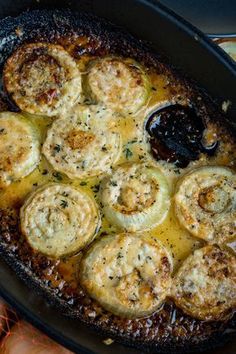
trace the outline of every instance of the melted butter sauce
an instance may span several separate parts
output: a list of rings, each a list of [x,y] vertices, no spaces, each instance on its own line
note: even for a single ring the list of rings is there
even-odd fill
[[[166,101],[174,100],[177,94],[172,92],[167,77],[163,75],[158,75],[154,73],[150,73],[152,87],[151,94],[148,104],[143,108],[135,116],[119,117],[118,128],[121,133],[123,142],[122,155],[117,164],[129,161],[144,161],[148,160],[158,165],[163,171],[167,177],[173,195],[174,185],[176,181],[186,170],[176,169],[174,165],[168,164],[164,162],[158,163],[153,160],[149,153],[144,132],[144,124],[149,114],[159,105],[163,105]],[[19,207],[23,204],[25,199],[35,188],[46,183],[51,182],[68,183],[75,187],[79,187],[91,194],[98,200],[98,191],[101,178],[92,178],[88,180],[71,180],[62,174],[55,171],[46,160],[43,155],[40,164],[31,174],[20,181],[13,183],[4,190],[0,191],[0,208],[9,208]],[[163,223],[150,231],[150,237],[154,237],[161,241],[169,249],[172,254],[175,268],[196,248],[201,247],[202,242],[196,239],[180,226],[175,216],[174,211],[172,206],[167,217]],[[206,164],[217,164],[228,165],[234,168],[235,159],[230,152],[232,146],[225,144],[221,148],[217,156],[208,161],[206,157],[201,157],[199,161],[192,163],[187,169],[197,165]],[[47,117],[40,117],[27,114],[26,117],[33,121],[38,130],[40,138],[42,143],[45,139],[46,133],[52,122],[52,119]],[[78,256],[74,256],[60,262],[60,267],[65,279],[71,280],[76,278],[75,273],[75,267],[78,262]],[[103,216],[102,225],[97,237],[107,234],[121,232],[113,226],[112,227]],[[84,67],[84,62],[78,64],[82,70]]]

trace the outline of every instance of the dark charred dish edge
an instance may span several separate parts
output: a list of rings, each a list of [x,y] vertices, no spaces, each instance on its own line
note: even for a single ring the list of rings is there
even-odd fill
[[[71,35],[71,32],[76,31],[80,35],[84,35],[99,39],[101,46],[96,49],[96,55],[102,55],[107,52],[133,57],[147,65],[156,67],[161,72],[167,69],[159,63],[156,65],[157,60],[162,60],[151,53],[142,42],[133,38],[121,29],[114,26],[102,20],[95,19],[89,15],[73,13],[66,11],[39,11],[29,12],[22,15],[15,19],[8,18],[1,21],[0,38],[0,65],[2,66],[6,59],[12,52],[18,46],[25,42],[40,41],[55,41],[58,37]],[[227,338],[223,331],[228,328],[236,329],[236,319],[234,318],[226,324],[212,324],[218,327],[210,333],[203,332],[201,336],[186,338],[177,342],[171,336],[167,338],[163,338],[163,342],[149,341],[145,342],[114,332],[110,327],[110,331],[85,320],[74,311],[66,301],[60,299],[52,289],[47,288],[40,279],[36,277],[29,268],[25,267],[23,263],[18,260],[10,249],[8,244],[4,242],[3,238],[1,233],[4,225],[0,225],[0,252],[2,256],[7,262],[25,282],[39,294],[46,297],[51,304],[59,309],[64,314],[74,318],[78,318],[102,334],[110,335],[122,343],[133,346],[146,351],[158,350],[161,352],[167,352],[173,350],[181,352],[196,351],[198,352],[222,343]],[[9,105],[9,98],[2,93],[3,102],[12,110],[16,110],[16,107]],[[216,110],[208,98],[206,98],[206,105],[212,110]],[[199,107],[202,115],[206,114],[205,108]],[[22,35],[17,34],[16,29],[22,30]],[[198,93],[191,89],[193,97]],[[174,304],[167,304],[166,306],[171,308]],[[181,81],[186,80],[181,77]]]

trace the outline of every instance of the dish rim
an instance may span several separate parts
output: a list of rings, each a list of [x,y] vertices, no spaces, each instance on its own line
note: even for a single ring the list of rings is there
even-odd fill
[[[82,354],[89,354],[96,353],[88,349],[87,349],[77,342],[74,341],[70,338],[59,331],[53,326],[42,320],[42,316],[26,307],[14,294],[5,289],[0,277],[0,294],[5,301],[9,303],[12,307],[17,309],[18,312],[29,320],[29,322],[39,329],[45,332],[51,337],[70,349],[75,350]],[[160,11],[161,14],[168,18],[168,20],[181,27],[191,36],[197,35],[201,40],[201,45],[205,46],[211,54],[216,56],[228,69],[234,73],[236,79],[236,67],[228,55],[208,38],[200,31],[169,9],[153,0],[136,0],[136,2],[142,3],[148,6],[154,6],[156,10]],[[29,288],[20,279],[20,283],[27,289]],[[37,294],[36,296],[38,297],[46,303],[46,300]],[[4,262],[4,267],[8,267],[10,272],[12,271],[8,265]],[[111,346],[111,351],[107,351],[111,353],[115,346]],[[51,307],[52,314],[55,310],[55,308]],[[26,12],[22,12],[19,16],[23,15]],[[100,342],[102,342],[102,338],[100,338]],[[133,352],[129,350],[129,354]],[[3,18],[0,23],[4,20]],[[2,268],[0,274],[3,270]],[[102,352],[105,354],[105,351]]]

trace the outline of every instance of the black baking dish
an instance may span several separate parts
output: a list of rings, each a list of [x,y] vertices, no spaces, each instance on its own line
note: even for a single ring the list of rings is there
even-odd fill
[[[46,26],[49,18],[55,21],[56,26],[66,26],[67,10],[58,11],[51,9],[66,8],[78,11],[85,11],[107,19],[127,30],[137,38],[149,43],[153,50],[161,54],[182,73],[187,73],[187,76],[214,98],[219,106],[224,102],[229,102],[229,108],[224,117],[234,130],[236,123],[236,67],[226,54],[209,40],[200,32],[155,1],[128,0],[124,3],[117,0],[96,0],[64,2],[48,1],[37,2],[27,1],[0,1],[0,15],[3,19],[7,16],[15,16],[26,10],[31,10],[41,8],[50,10],[42,12],[26,12],[16,19],[11,17],[2,20],[0,31],[0,51],[2,55],[1,61],[10,53],[15,43],[15,39],[12,33],[17,25],[24,25],[28,21],[34,21],[34,26]],[[76,320],[70,319],[62,316],[54,308],[49,306],[40,293],[29,290],[18,278],[14,272],[2,260],[0,271],[0,286],[1,296],[37,326],[69,348],[78,353],[109,353],[113,352],[126,353],[136,352],[136,350],[126,348],[118,344],[107,346],[102,343],[102,338]],[[197,346],[192,345],[178,348],[169,346],[163,347],[163,351],[189,352],[189,350],[197,352],[210,348],[222,343],[229,337],[225,334],[217,338],[213,337]],[[161,351],[162,347],[156,347],[156,349],[150,348],[150,351]],[[145,350],[140,345],[139,350]]]

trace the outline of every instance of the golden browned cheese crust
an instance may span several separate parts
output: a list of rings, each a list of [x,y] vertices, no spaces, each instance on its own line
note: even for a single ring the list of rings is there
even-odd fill
[[[82,190],[63,184],[48,184],[34,191],[25,202],[21,209],[20,215],[21,219],[21,228],[22,232],[26,237],[29,243],[35,250],[52,257],[56,258],[77,252],[93,240],[100,224],[100,217],[97,205],[94,199]]]
[[[43,145],[42,151],[55,170],[64,173],[70,178],[86,178],[96,176],[110,172],[111,168],[119,158],[121,150],[121,138],[119,132],[106,124],[107,120],[113,120],[113,112],[100,106],[87,106],[79,105],[74,107],[72,111],[53,122],[52,127],[48,130],[46,139]]]
[[[175,276],[172,288],[172,296],[175,302],[184,312],[193,317],[201,320],[212,321],[221,321],[232,315],[232,310],[236,310],[236,257],[230,253],[216,246],[209,245],[197,250],[185,260]]]
[[[131,114],[136,112],[147,102],[150,90],[150,83],[148,77],[143,68],[132,59],[125,58],[116,58],[109,57],[107,58],[99,59],[91,63],[87,79],[88,90],[96,101],[101,102],[118,112],[124,114]]]
[[[119,166],[113,171],[112,176],[102,181],[100,197],[105,215],[110,222],[125,230],[134,232],[137,231],[150,229],[163,222],[166,217],[169,210],[170,202],[170,197],[168,185],[165,177],[158,168],[147,164],[133,163],[128,163]]]
[[[181,224],[192,234],[209,242],[216,243],[222,243],[228,241],[236,236],[236,173],[228,168],[219,166],[205,166],[192,170],[182,178],[179,182],[176,193],[174,198],[176,214]]]
[[[30,174],[40,162],[40,148],[39,137],[33,124],[23,116],[17,113],[7,112],[2,112],[0,115],[0,188],[5,188],[13,182],[18,180]]]
[[[80,278],[81,284],[86,290],[92,298],[96,299],[104,308],[120,316],[131,318],[141,317],[149,315],[159,308],[169,293],[171,282],[172,260],[167,250],[156,239],[151,239],[144,235],[134,234],[121,234],[119,235],[103,237],[95,243],[84,257],[81,264],[80,272]]]
[[[59,45],[44,43],[30,43],[22,46],[17,50],[13,54],[7,61],[4,68],[4,82],[6,89],[20,109],[29,113],[52,116],[65,111],[69,108],[79,99],[81,92],[81,75],[73,58]]]

